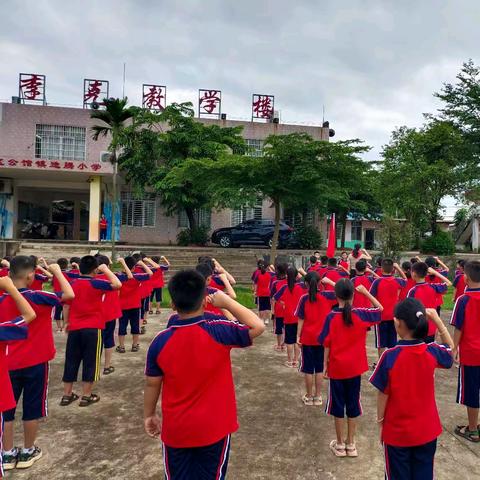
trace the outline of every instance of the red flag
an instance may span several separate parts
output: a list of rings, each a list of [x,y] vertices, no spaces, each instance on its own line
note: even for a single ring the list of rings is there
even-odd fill
[[[328,243],[326,254],[329,258],[331,258],[335,256],[336,244],[336,233],[335,218],[335,214],[332,214],[331,219],[329,232]]]

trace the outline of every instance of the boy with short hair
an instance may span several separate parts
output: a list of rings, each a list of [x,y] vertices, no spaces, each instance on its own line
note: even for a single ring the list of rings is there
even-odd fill
[[[438,296],[444,294],[452,284],[449,279],[445,277],[436,270],[428,266],[425,262],[417,261],[411,268],[411,273],[412,277],[416,283],[407,294],[407,298],[415,298],[421,302],[425,308],[430,308],[437,309],[438,305]],[[435,341],[435,336],[437,329],[436,325],[429,317],[428,322],[428,332],[424,343],[431,343]],[[439,279],[441,283],[426,281],[427,276],[434,276]]]
[[[457,261],[457,269],[455,273],[455,277],[453,282],[453,286],[455,287],[454,301],[456,302],[459,297],[464,294],[466,287],[466,280],[464,272],[465,260],[461,259]]]
[[[480,261],[473,260],[466,262],[464,266],[467,286],[465,292],[456,302],[450,323],[455,327],[454,338],[454,357],[458,357],[460,363],[457,396],[457,402],[467,407],[468,425],[458,426],[454,429],[456,434],[476,443],[480,442],[479,429],[480,385]]]
[[[401,289],[406,285],[406,277],[400,266],[391,259],[386,258],[381,261],[381,276],[374,281],[370,289],[370,293],[374,296],[383,307],[380,324],[375,326],[376,349],[377,347],[379,358],[384,350],[395,346],[397,342],[397,335],[393,321],[394,317],[394,310],[395,306],[398,302]],[[398,272],[401,278],[395,277],[395,272]]]
[[[84,407],[88,406],[99,401],[101,397],[92,393],[94,382],[99,380],[100,372],[102,337],[101,332],[105,326],[102,308],[102,303],[105,291],[120,289],[122,285],[120,281],[106,265],[99,265],[95,257],[88,255],[82,258],[80,262],[80,275],[72,285],[75,297],[70,304],[68,310],[66,329],[68,335],[65,356],[65,361],[63,378],[64,386],[64,394],[60,402],[60,406],[67,406],[79,398],[73,391],[73,383],[76,382],[80,365],[82,362],[82,396],[79,406]],[[97,273],[105,274],[107,280],[95,279]]]
[[[448,277],[449,267],[437,256],[429,256],[425,258],[425,262],[428,266],[428,267],[433,269],[443,277]],[[442,283],[443,281],[440,277],[430,272],[426,279],[427,282],[435,284],[436,283]],[[437,303],[437,313],[440,314],[443,303],[444,302],[443,297],[444,294],[436,293]],[[420,262],[422,260],[417,257]]]
[[[159,256],[152,256],[151,261],[159,267],[153,272],[152,279],[152,290],[150,300],[150,309],[149,314],[153,314],[153,306],[155,302],[155,314],[159,315],[161,313],[160,309],[163,298],[163,287],[165,286],[164,273],[170,269],[170,263],[165,256],[157,257]]]
[[[119,327],[118,336],[119,344],[115,350],[119,353],[125,353],[125,337],[127,333],[127,328],[130,323],[130,331],[132,335],[132,352],[139,352],[139,346],[140,324],[141,318],[142,296],[142,292],[141,288],[142,282],[148,282],[153,273],[141,260],[137,262],[133,256],[128,256],[124,259],[120,258],[119,262],[125,272],[117,275],[122,284],[120,292],[120,303],[122,315],[119,321]],[[143,267],[143,273],[131,273],[136,266]]]
[[[355,288],[352,304],[353,308],[371,308],[372,306],[369,298],[360,291],[356,290],[357,286],[363,285],[367,291],[369,291],[376,277],[378,277],[374,272],[368,269],[368,265],[366,259],[361,259],[356,262],[355,267],[355,275],[352,279],[352,282]]]
[[[178,318],[173,319],[171,327],[159,333],[149,347],[146,364],[146,384],[144,394],[144,423],[147,434],[154,438],[161,437],[163,443],[165,471],[168,477],[173,479],[224,479],[226,474],[230,445],[230,435],[238,429],[234,386],[232,376],[230,354],[232,347],[250,347],[253,339],[264,332],[265,325],[254,313],[223,293],[218,291],[208,299],[217,308],[228,310],[239,322],[230,322],[226,318],[210,320],[204,311],[206,282],[200,273],[191,270],[177,273],[170,281],[168,287]],[[162,419],[157,415],[156,410],[161,393]]]
[[[35,265],[32,257],[18,256],[11,260],[10,276],[15,286],[35,311],[36,317],[28,327],[28,337],[26,341],[11,344],[8,349],[7,357],[10,379],[17,404],[23,393],[23,412],[24,446],[22,450],[14,447],[14,423],[16,410],[15,406],[4,414],[5,427],[4,438],[4,461],[6,469],[28,468],[42,456],[42,451],[35,444],[40,419],[47,417],[48,405],[47,394],[48,390],[49,362],[56,356],[52,326],[52,312],[64,301],[72,300],[74,295],[71,287],[57,264],[50,264],[49,271],[56,279],[59,290],[58,295],[42,291],[34,291],[29,288],[35,277]],[[0,297],[0,322],[19,315],[18,307],[14,297],[7,295]]]
[[[307,273],[311,272],[312,271],[318,272],[321,267],[320,262],[319,264],[318,259],[315,255],[311,255],[309,261],[309,265],[307,268]]]
[[[5,455],[2,449],[3,425],[3,412],[7,411],[15,407],[16,403],[13,392],[8,371],[6,356],[7,345],[11,345],[11,342],[24,341],[28,336],[27,324],[34,320],[36,316],[34,311],[25,298],[18,291],[9,277],[0,277],[0,290],[12,298],[16,305],[20,315],[9,319],[0,323],[0,383],[1,387],[0,392],[0,478],[2,478],[4,473],[3,462]],[[6,461],[10,460],[7,456]]]

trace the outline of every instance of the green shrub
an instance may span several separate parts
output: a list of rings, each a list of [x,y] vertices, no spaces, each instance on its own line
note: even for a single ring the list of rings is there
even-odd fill
[[[178,233],[177,238],[177,244],[180,246],[187,246],[192,245],[203,246],[207,244],[209,239],[209,228],[201,226],[192,230],[188,228],[183,230]]]
[[[422,253],[438,255],[452,255],[455,251],[455,244],[449,232],[439,231],[434,235],[424,240],[421,246],[421,251]]]
[[[412,242],[412,230],[411,225],[405,222],[401,222],[389,216],[383,216],[380,229],[378,233],[378,237],[380,244],[382,256],[391,258],[398,259],[401,252],[410,249]]]
[[[300,245],[300,248],[305,249],[313,250],[314,249],[321,249],[323,240],[320,231],[316,228],[312,226],[307,226],[305,227],[301,227],[296,230],[296,234]]]

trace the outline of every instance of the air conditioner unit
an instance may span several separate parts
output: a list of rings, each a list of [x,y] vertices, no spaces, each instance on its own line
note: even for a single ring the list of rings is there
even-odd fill
[[[10,195],[13,194],[13,186],[12,179],[8,179],[0,178],[0,194]]]
[[[106,151],[102,151],[100,154],[100,162],[106,163],[110,163],[111,161],[111,152]]]

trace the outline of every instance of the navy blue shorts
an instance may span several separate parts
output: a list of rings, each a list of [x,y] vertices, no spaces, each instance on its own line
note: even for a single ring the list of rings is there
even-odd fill
[[[328,400],[326,406],[326,413],[339,418],[344,418],[345,414],[349,418],[356,418],[362,414],[362,408],[360,398],[361,376],[357,376],[349,379],[330,379],[329,385]]]
[[[437,443],[436,439],[431,442],[422,445],[411,447],[396,447],[384,444],[385,464],[385,478],[389,480],[402,480],[406,479],[415,480],[433,480],[434,476],[434,459]]]
[[[13,392],[17,405],[23,392],[23,411],[22,420],[27,421],[36,420],[47,416],[48,412],[48,398],[49,364],[48,362],[21,369],[13,370],[9,371]],[[15,418],[16,407],[8,411],[4,412],[4,421],[13,421]]]
[[[100,380],[100,370],[102,350],[102,335],[100,329],[89,328],[85,329],[75,330],[68,333],[65,355],[65,361],[63,378],[63,382],[70,383],[76,382],[80,365],[82,363],[82,382],[94,382]]]
[[[161,302],[162,302],[163,298],[163,291],[162,287],[158,287],[153,289],[150,297],[150,301],[152,302],[155,300],[158,307]]]
[[[464,405],[471,408],[480,408],[480,366],[468,366],[460,365],[458,378],[457,397],[457,403]]]
[[[285,344],[289,345],[297,343],[298,322],[293,324],[286,324],[284,325],[285,333],[285,338],[284,340]]]
[[[56,305],[54,311],[54,320],[59,321],[63,319],[63,305]]]
[[[106,322],[105,327],[105,328],[102,332],[103,348],[107,349],[115,347],[115,343],[114,336],[116,325],[116,319]]]
[[[312,374],[319,373],[323,372],[324,366],[324,347],[320,345],[302,345],[302,353],[300,367],[300,372],[307,374]]]
[[[149,310],[150,304],[150,295],[147,297],[146,297],[141,300],[141,319],[145,319],[146,314]]]
[[[275,334],[278,335],[282,335],[284,331],[284,321],[283,317],[275,317]]]
[[[133,309],[122,310],[122,316],[119,320],[119,330],[118,334],[121,336],[125,336],[127,333],[127,327],[130,322],[130,330],[132,335],[136,335],[140,334],[140,328],[141,308],[133,308]]]
[[[374,326],[375,334],[375,338],[376,348],[390,348],[394,347],[397,343],[397,335],[394,324],[394,321],[382,321],[382,322]]]
[[[264,297],[258,297],[258,304],[257,302],[259,312],[264,311],[270,311],[271,309],[271,301],[270,297],[266,296]]]
[[[208,446],[189,448],[174,448],[163,445],[163,455],[166,480],[225,480],[228,466],[230,446],[230,435],[216,443]]]

